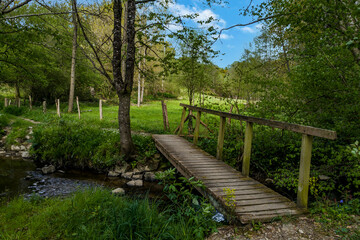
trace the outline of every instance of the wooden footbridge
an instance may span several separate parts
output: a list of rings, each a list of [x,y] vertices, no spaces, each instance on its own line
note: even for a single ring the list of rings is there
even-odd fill
[[[313,136],[331,139],[336,139],[336,132],[312,127],[258,118],[223,112],[182,104],[183,109],[179,131],[179,135],[182,134],[187,109],[191,111],[197,111],[196,123],[195,127],[193,143],[191,143],[179,136],[173,135],[153,135],[157,147],[160,151],[178,170],[183,175],[188,178],[193,177],[197,180],[201,180],[204,183],[205,189],[198,189],[217,209],[229,218],[235,219],[243,223],[248,223],[252,221],[270,221],[276,217],[302,214],[306,212],[308,197],[311,153]],[[287,130],[303,134],[301,151],[297,200],[297,204],[267,187],[259,182],[249,178],[251,147],[254,123]],[[234,119],[246,122],[244,149],[242,167],[242,172],[240,173],[222,161],[222,154],[226,121],[226,118]],[[220,116],[220,126],[218,138],[217,154],[216,158],[205,152],[196,146],[198,140],[201,112]],[[233,196],[230,203],[226,198],[229,192],[234,192]]]

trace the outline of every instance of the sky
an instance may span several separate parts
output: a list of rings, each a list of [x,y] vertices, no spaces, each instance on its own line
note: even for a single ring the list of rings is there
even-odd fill
[[[175,14],[186,14],[199,13],[197,20],[207,19],[211,16],[218,20],[212,24],[219,30],[237,24],[241,23],[241,24],[250,22],[253,20],[251,16],[246,16],[240,15],[238,10],[248,6],[251,1],[254,4],[258,4],[262,1],[250,0],[227,0],[228,4],[219,5],[210,7],[208,5],[204,5],[201,0],[179,0],[170,6],[170,10]],[[211,61],[220,67],[224,68],[239,60],[243,54],[245,48],[249,48],[249,43],[251,43],[255,37],[260,34],[261,24],[257,23],[246,27],[237,27],[223,32],[220,39],[213,46],[214,50],[220,51],[220,54]]]

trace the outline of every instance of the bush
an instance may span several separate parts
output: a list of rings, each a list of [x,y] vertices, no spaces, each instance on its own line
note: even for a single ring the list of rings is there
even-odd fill
[[[8,126],[10,122],[8,118],[5,114],[1,114],[0,112],[0,135],[4,135],[5,134],[4,129],[4,128]]]
[[[150,239],[199,239],[194,231],[200,224],[189,224],[186,217],[176,217],[170,213],[167,209],[161,209],[157,202],[149,202],[149,200],[131,199],[123,197],[116,197],[106,190],[92,189],[78,193],[73,196],[63,199],[37,199],[29,201],[21,198],[12,201],[5,206],[0,207],[0,238],[3,239]]]
[[[58,167],[68,167],[83,168],[88,167],[101,170],[111,166],[120,160],[119,134],[111,132],[106,132],[99,127],[91,126],[87,126],[77,123],[66,122],[62,120],[58,120],[45,127],[34,130],[32,147],[31,152],[35,157],[36,163],[40,165],[48,164],[52,164]]]
[[[120,150],[120,136],[118,132],[104,130],[99,127],[84,125],[79,123],[61,120],[54,120],[54,122],[44,127],[35,129],[33,136],[31,153],[35,156],[36,163],[40,165],[48,164],[52,164],[58,167],[71,168],[71,167],[80,168],[89,168],[97,170],[106,170],[123,161]],[[137,161],[153,156],[157,151],[151,137],[147,136],[134,135],[133,139],[138,156]]]
[[[25,107],[20,107],[12,106],[13,105],[9,106],[3,109],[3,112],[6,113],[11,114],[17,116],[19,116],[23,114],[27,111],[27,108]]]

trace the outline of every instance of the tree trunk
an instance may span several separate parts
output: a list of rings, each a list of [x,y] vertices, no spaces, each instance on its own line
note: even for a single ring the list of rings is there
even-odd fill
[[[118,118],[120,135],[121,147],[121,154],[125,155],[125,160],[129,159],[130,156],[134,149],[134,147],[131,136],[130,117],[130,94],[122,94],[124,95],[119,95],[119,103]]]
[[[77,23],[75,9],[76,9],[75,4],[76,6],[76,0],[72,0],[72,9],[73,13],[72,17],[73,27],[73,33],[72,52],[72,57],[71,70],[70,87],[68,108],[68,112],[72,112],[73,108],[74,97],[75,83],[76,60],[77,40]]]
[[[140,71],[141,67],[141,61],[139,61],[138,68],[139,68],[138,77],[138,95],[137,102],[137,106],[140,107],[141,101],[141,75]]]
[[[15,103],[17,107],[20,107],[20,94],[19,83],[20,82],[16,81],[15,88]]]
[[[125,27],[126,35],[126,48],[123,48],[122,42],[122,30],[123,28],[121,24],[123,11],[122,2],[121,0],[114,0],[114,5],[113,9],[114,13],[113,50],[113,84],[119,98],[119,107],[118,116],[120,136],[121,152],[127,162],[134,150],[134,147],[131,136],[130,123],[130,99],[133,83],[135,60],[135,18],[136,11],[135,0],[128,0],[126,6],[126,29]],[[122,53],[126,53],[126,58],[122,57]],[[123,59],[125,59],[125,64],[123,64]]]

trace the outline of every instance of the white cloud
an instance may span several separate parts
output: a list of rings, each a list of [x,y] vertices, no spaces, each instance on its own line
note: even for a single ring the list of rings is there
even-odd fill
[[[223,33],[220,35],[220,39],[224,40],[231,39],[234,37],[232,35],[228,35],[228,34]]]
[[[193,15],[196,14],[197,16],[193,19],[191,20],[200,28],[206,28],[213,27],[218,30],[225,27],[226,23],[226,21],[216,14],[210,9],[200,9],[196,7],[191,7],[193,8],[180,4],[175,3],[171,3],[170,2],[169,7],[170,12],[177,16]],[[209,23],[207,23],[201,24],[197,22],[201,21],[206,21],[210,18],[214,20]]]
[[[248,33],[255,33],[256,31],[256,29],[246,26],[247,27],[243,27],[239,29],[242,31]]]

